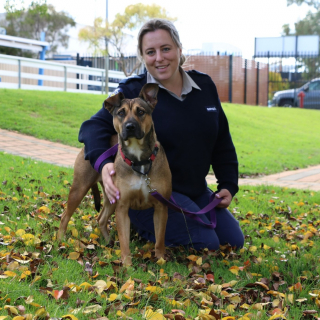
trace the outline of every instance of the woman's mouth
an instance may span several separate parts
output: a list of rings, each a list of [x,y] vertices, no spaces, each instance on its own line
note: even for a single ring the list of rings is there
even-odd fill
[[[163,66],[157,66],[156,69],[158,70],[162,70],[166,69],[169,65],[165,65]]]

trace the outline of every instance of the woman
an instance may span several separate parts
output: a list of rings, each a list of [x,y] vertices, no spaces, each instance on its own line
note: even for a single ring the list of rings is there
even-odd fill
[[[181,67],[185,60],[182,54],[182,48],[177,30],[171,22],[163,19],[154,19],[144,24],[138,35],[138,54],[144,62],[147,72],[121,82],[115,92],[122,91],[125,97],[131,99],[137,97],[144,83],[155,83],[159,84],[158,102],[153,113],[153,119],[157,136],[166,153],[172,174],[173,197],[178,206],[190,211],[197,212],[208,204],[212,191],[207,188],[206,179],[210,166],[212,166],[218,181],[218,192],[215,197],[223,199],[216,210],[217,227],[212,229],[178,212],[169,210],[166,234],[166,246],[190,246],[198,250],[203,248],[218,249],[220,244],[230,243],[234,247],[239,248],[243,246],[244,238],[238,222],[227,209],[238,189],[238,162],[234,146],[229,131],[227,119],[222,109],[215,85],[209,76],[193,70],[185,72]],[[90,161],[93,166],[100,155],[109,147],[110,136],[116,133],[112,124],[112,116],[103,108],[90,119],[82,124],[79,136],[79,141],[85,143],[85,158]],[[141,211],[130,210],[129,215],[132,223],[143,238],[154,242],[153,208]],[[122,196],[112,181],[112,176],[116,174],[113,163],[113,159],[109,158],[101,164],[99,170],[102,175],[106,193],[111,203],[115,202]],[[209,224],[208,218],[204,215],[201,220]]]

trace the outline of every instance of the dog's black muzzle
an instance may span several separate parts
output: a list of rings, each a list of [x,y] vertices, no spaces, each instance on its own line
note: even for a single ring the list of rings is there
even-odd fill
[[[124,140],[128,140],[130,138],[142,139],[144,136],[144,134],[139,124],[136,120],[130,120],[123,124],[122,137]]]

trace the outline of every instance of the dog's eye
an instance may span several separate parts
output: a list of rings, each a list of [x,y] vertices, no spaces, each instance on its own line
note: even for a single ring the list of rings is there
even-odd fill
[[[138,110],[138,115],[141,116],[143,116],[145,113],[145,111],[141,109]]]
[[[123,117],[125,115],[125,111],[123,109],[121,110],[117,113],[118,116]]]

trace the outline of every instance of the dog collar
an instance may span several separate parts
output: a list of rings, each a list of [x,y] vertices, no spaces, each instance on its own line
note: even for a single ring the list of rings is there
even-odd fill
[[[121,146],[120,149],[119,147],[121,156],[125,163],[126,163],[130,166],[132,166],[134,170],[142,174],[142,172],[136,170],[135,167],[137,167],[148,164],[150,165],[148,172],[150,171],[152,162],[154,161],[159,149],[159,148],[156,143],[155,146],[155,147],[151,155],[147,160],[137,161],[135,162],[126,157],[123,152]],[[143,174],[147,174],[145,173],[143,173]]]

